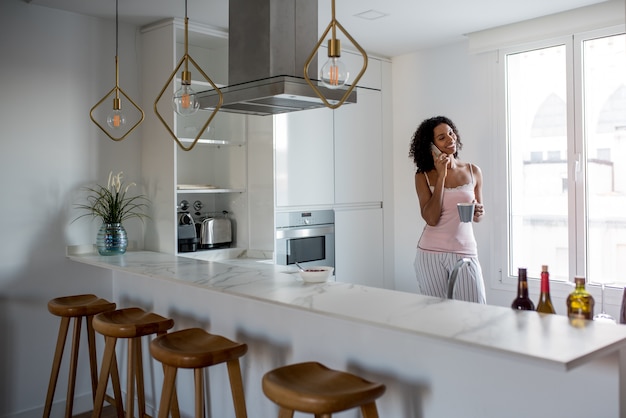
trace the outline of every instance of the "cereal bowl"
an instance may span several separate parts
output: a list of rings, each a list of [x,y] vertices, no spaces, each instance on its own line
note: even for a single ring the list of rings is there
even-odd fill
[[[299,270],[299,274],[303,281],[309,283],[319,283],[326,282],[333,272],[335,268],[326,266],[313,266]]]

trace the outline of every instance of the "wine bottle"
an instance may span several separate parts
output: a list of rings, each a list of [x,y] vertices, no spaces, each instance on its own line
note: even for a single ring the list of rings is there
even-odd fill
[[[567,297],[567,307],[568,317],[571,319],[582,319],[591,320],[593,319],[594,301],[593,297],[588,292],[585,287],[585,277],[575,276],[575,290]]]
[[[541,313],[554,314],[556,313],[554,307],[552,303],[550,293],[549,278],[548,265],[542,265],[541,276],[541,282],[540,295],[536,310]]]
[[[527,270],[526,268],[518,268],[518,290],[517,297],[512,303],[511,308],[518,310],[535,310],[534,304],[528,295]]]

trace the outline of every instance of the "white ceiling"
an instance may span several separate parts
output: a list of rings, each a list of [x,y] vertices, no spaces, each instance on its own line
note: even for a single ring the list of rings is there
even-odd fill
[[[387,57],[397,56],[430,46],[439,45],[461,39],[464,34],[603,2],[607,0],[374,0],[336,0],[336,18],[361,46],[371,54]],[[121,22],[142,25],[172,17],[185,18],[185,0],[119,0],[119,18]],[[114,19],[115,14],[115,0],[21,0],[29,3],[97,17]],[[228,25],[228,0],[187,0],[189,22],[208,24],[226,29]],[[330,0],[319,0],[319,17],[320,33],[324,30],[330,20],[331,12]],[[387,15],[375,20],[367,20],[354,16],[372,10]]]

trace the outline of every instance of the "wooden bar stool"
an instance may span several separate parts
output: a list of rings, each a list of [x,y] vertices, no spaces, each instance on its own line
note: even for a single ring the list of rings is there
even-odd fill
[[[263,376],[262,385],[265,395],[280,407],[279,418],[292,418],[295,411],[315,414],[315,418],[330,418],[331,414],[354,408],[360,407],[363,418],[379,418],[375,401],[385,392],[386,388],[383,384],[369,382],[355,375],[345,372],[330,369],[317,362],[306,362],[281,367],[268,372]]]
[[[93,327],[99,333],[105,336],[105,349],[94,403],[93,418],[99,418],[102,412],[104,398],[109,376],[113,379],[120,379],[117,375],[117,363],[115,353],[116,342],[120,338],[128,339],[127,372],[127,390],[125,406],[126,410],[125,417],[130,418],[134,417],[134,391],[137,390],[137,395],[139,418],[147,416],[145,410],[145,397],[141,337],[154,334],[162,335],[174,326],[174,321],[151,312],[147,312],[140,308],[133,307],[106,312],[96,315],[93,319]],[[172,415],[179,417],[177,408]]]
[[[72,418],[75,386],[81,331],[82,320],[84,317],[87,327],[87,337],[92,389],[92,397],[95,398],[97,379],[97,367],[95,337],[92,321],[94,315],[105,312],[112,311],[116,308],[116,304],[92,294],[83,294],[79,295],[65,296],[53,299],[48,302],[48,309],[51,314],[61,317],[61,320],[46,399],[43,417],[48,418],[50,415],[55,391],[71,318],[74,322],[68,384],[65,417]],[[114,403],[109,397],[108,401]]]
[[[159,418],[167,418],[174,389],[176,376],[178,368],[194,369],[195,387],[195,417],[200,418],[204,417],[204,405],[203,372],[205,368],[225,362],[227,366],[236,418],[246,418],[247,416],[239,358],[247,352],[247,344],[234,342],[222,336],[211,334],[200,328],[191,328],[166,334],[156,338],[150,343],[150,351],[153,357],[164,365],[165,374],[159,410]]]

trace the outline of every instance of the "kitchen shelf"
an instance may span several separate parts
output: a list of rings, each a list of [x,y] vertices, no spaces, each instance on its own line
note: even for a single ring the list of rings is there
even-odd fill
[[[204,194],[237,193],[242,193],[246,192],[246,189],[236,188],[198,188],[196,189],[177,189],[177,194]]]
[[[200,138],[197,143],[200,144],[204,144],[222,146],[244,146],[247,144],[244,142],[234,141],[228,140],[210,139],[206,139]],[[179,138],[180,141],[184,143],[192,143],[196,138]]]

